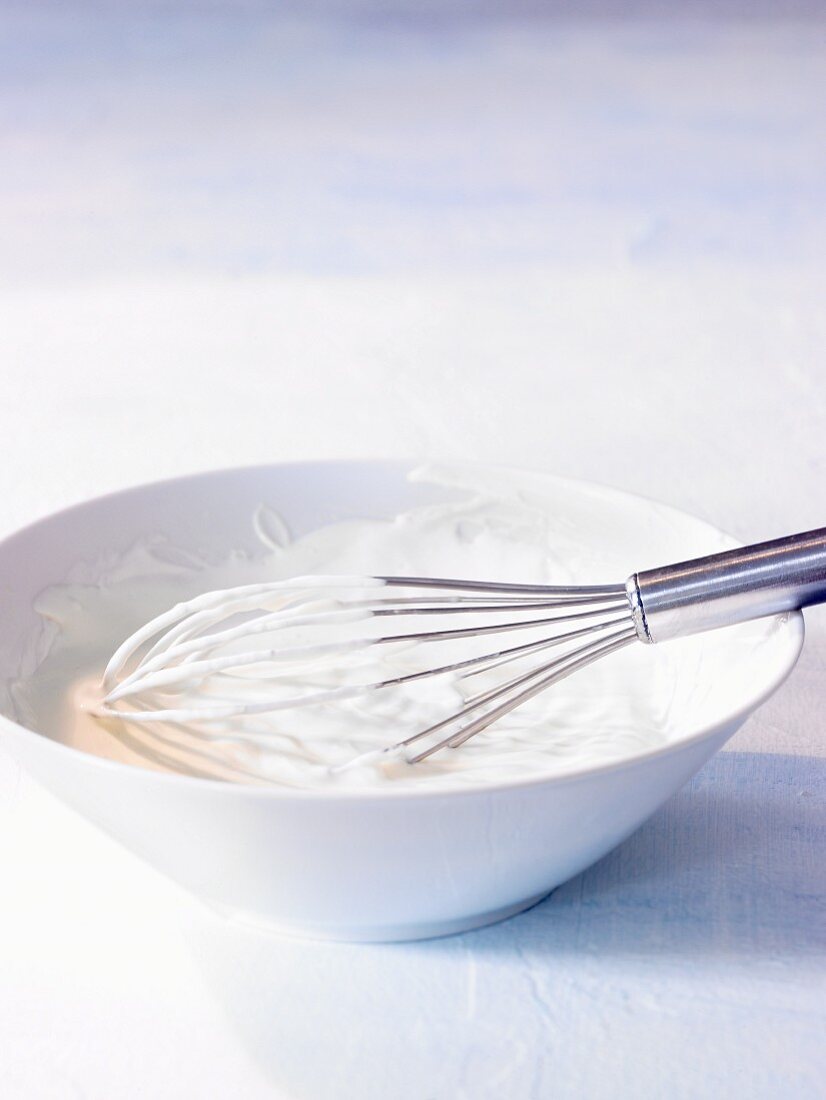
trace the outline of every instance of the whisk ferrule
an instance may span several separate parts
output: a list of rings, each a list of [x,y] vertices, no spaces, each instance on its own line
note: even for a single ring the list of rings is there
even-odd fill
[[[638,637],[643,641],[660,642],[796,609],[826,601],[826,528],[765,542],[634,574],[627,582],[626,588]]]

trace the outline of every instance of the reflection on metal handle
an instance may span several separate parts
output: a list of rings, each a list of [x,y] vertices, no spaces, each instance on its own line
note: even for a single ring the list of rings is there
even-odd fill
[[[658,642],[826,601],[826,528],[634,574],[626,585],[638,635],[644,642]]]

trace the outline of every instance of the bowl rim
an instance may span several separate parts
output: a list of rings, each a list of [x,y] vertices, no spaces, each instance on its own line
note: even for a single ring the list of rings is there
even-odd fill
[[[100,756],[54,739],[0,714],[0,731],[26,741],[36,740],[36,744],[60,755],[66,753],[91,767],[161,784],[183,784],[226,797],[248,797],[294,801],[363,801],[409,800],[488,796],[537,786],[576,783],[643,765],[672,755],[719,735],[721,728],[733,727],[732,733],[785,682],[797,664],[805,639],[805,623],[801,610],[768,617],[767,621],[784,622],[788,629],[784,659],[778,662],[778,669],[748,700],[715,721],[677,740],[604,763],[585,765],[555,774],[542,774],[491,782],[423,787],[318,787],[260,786],[149,768]],[[537,476],[572,486],[580,486],[614,497],[626,497],[654,505],[681,518],[699,522],[740,545],[744,545],[716,525],[655,498],[591,479],[572,477],[549,471],[495,463],[448,460],[416,460],[396,458],[365,457],[340,459],[322,458],[203,469],[172,477],[135,484],[76,502],[40,517],[0,538],[0,547],[29,535],[71,513],[165,485],[178,485],[228,475],[252,475],[275,469],[375,465],[409,472],[424,465],[442,465],[457,469],[494,471],[516,475]]]

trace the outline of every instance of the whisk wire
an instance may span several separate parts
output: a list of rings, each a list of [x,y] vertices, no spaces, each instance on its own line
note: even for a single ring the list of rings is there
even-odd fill
[[[507,700],[457,732],[453,733],[409,759],[410,763],[417,763],[445,747],[457,747],[504,715],[568,675],[603,656],[634,641],[637,636],[633,630],[626,629],[580,647],[565,655],[531,670],[485,693],[473,701],[468,701],[460,710],[399,743],[404,746],[413,744],[465,718],[468,713],[511,693],[515,689],[543,677],[540,681],[531,688]]]

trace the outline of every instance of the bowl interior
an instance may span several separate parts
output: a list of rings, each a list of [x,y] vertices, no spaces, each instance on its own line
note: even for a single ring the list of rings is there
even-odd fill
[[[278,465],[208,473],[140,487],[97,499],[46,518],[0,543],[0,579],[5,604],[0,622],[0,688],[0,713],[15,722],[22,717],[9,685],[29,677],[49,649],[49,629],[33,606],[44,590],[78,576],[92,579],[105,574],[107,567],[148,537],[205,560],[218,562],[240,550],[255,560],[262,547],[252,519],[262,505],[283,516],[294,537],[344,519],[388,519],[409,507],[439,502],[463,493],[463,469],[436,471],[449,485],[409,479],[411,464],[391,462],[321,462]],[[702,735],[751,710],[779,684],[793,666],[802,644],[802,617],[796,614],[739,626],[659,647],[636,647],[621,656],[641,691],[655,661],[674,669],[674,688],[668,719],[671,744]],[[487,479],[515,478],[520,492],[545,496],[562,533],[579,532],[578,582],[587,583],[619,582],[634,571],[719,550],[735,543],[709,524],[666,506],[615,490],[538,473],[488,470]],[[363,572],[383,572],[381,562],[363,561]]]

